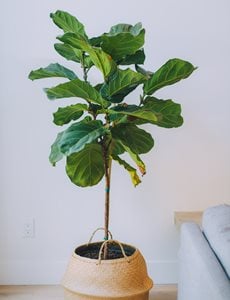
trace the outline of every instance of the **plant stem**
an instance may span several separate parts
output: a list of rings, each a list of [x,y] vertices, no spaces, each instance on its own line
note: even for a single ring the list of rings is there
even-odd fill
[[[83,69],[83,78],[85,82],[87,82],[87,78],[88,80],[87,75],[87,70],[85,66],[85,52],[83,52],[82,55],[82,60],[81,65]]]
[[[109,236],[109,222],[110,204],[110,189],[111,173],[112,159],[107,157],[107,153],[106,149],[104,149],[104,153],[105,171],[105,205],[104,224],[105,222],[104,229],[104,240],[108,240]],[[106,259],[108,254],[108,248],[106,243],[104,250],[104,259]]]

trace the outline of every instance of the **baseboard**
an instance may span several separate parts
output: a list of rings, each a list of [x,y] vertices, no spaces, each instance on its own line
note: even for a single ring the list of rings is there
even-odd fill
[[[0,285],[21,285],[44,284],[59,284],[60,281],[67,265],[67,261],[10,261],[8,262],[0,262]],[[152,278],[155,284],[177,284],[177,261],[147,261],[148,272],[150,277]]]

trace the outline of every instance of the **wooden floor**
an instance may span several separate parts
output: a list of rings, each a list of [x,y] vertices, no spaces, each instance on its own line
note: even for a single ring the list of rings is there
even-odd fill
[[[0,286],[0,299],[3,300],[59,300],[63,300],[63,290],[61,286],[41,286]],[[156,285],[152,290],[150,294],[150,300],[176,300],[177,298],[176,293],[177,295],[177,289],[175,285]]]

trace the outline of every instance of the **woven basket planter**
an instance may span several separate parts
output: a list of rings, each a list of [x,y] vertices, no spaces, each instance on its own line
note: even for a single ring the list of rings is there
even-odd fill
[[[152,280],[148,277],[146,265],[145,261],[139,250],[129,245],[123,244],[117,241],[109,240],[110,241],[87,244],[78,247],[73,254],[70,260],[65,274],[62,283],[65,289],[65,300],[82,300],[99,299],[103,300],[110,299],[133,300],[149,300],[149,290],[152,288],[153,284]],[[102,250],[106,243],[112,244],[117,243],[113,247],[114,252],[121,251],[123,257],[121,258],[102,260]],[[100,251],[97,259],[94,259],[83,256],[80,254],[92,251],[94,248]]]

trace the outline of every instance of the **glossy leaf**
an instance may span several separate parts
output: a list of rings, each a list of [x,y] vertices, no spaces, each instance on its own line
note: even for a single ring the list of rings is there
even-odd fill
[[[115,127],[111,129],[112,135],[113,138],[121,141],[123,145],[124,145],[131,149],[133,153],[137,154],[146,153],[150,151],[154,145],[154,141],[151,135],[144,130],[137,127],[136,125],[128,123],[122,123],[115,126]]]
[[[181,115],[181,106],[171,100],[162,100],[152,97],[147,97],[145,101],[143,106],[130,105],[124,106],[121,105],[109,110],[109,114],[113,120],[113,116],[119,117],[119,115],[124,115],[128,116],[127,120],[130,121],[135,122],[135,124],[139,124],[150,123],[157,125],[161,127],[167,128],[180,127],[183,123],[183,119]]]
[[[64,156],[60,149],[60,147],[59,143],[62,137],[63,133],[64,132],[59,132],[54,142],[51,146],[51,151],[49,156],[49,160],[52,165],[55,166],[57,162],[61,160],[63,157]]]
[[[40,68],[36,70],[31,71],[29,75],[29,79],[33,80],[38,79],[40,79],[52,77],[62,77],[67,78],[71,80],[77,78],[76,74],[72,71],[57,63],[53,64],[51,64],[48,66],[44,68]]]
[[[97,144],[89,144],[81,151],[73,154],[67,158],[66,170],[67,174],[72,182],[76,185],[82,187],[93,186],[100,182],[103,177],[105,172],[104,167],[103,154],[101,145]]]
[[[137,36],[133,36],[132,34],[128,32],[120,33],[114,36],[103,35],[102,39],[101,48],[107,53],[111,55],[114,60],[120,60],[124,58],[125,56],[134,54],[135,53],[144,45],[144,41],[145,31],[143,28]]]
[[[76,49],[84,51],[84,48],[89,46],[88,41],[87,41],[81,36],[75,33],[71,32],[68,32],[61,36],[58,36],[57,39],[61,41],[67,45],[69,45],[75,48]]]
[[[63,132],[62,136],[59,142],[59,146],[62,153],[68,156],[72,154],[73,153],[81,151],[86,145],[91,143],[101,136],[105,134],[108,130],[103,126],[101,121],[92,121],[90,122],[81,122],[73,124]]]
[[[138,118],[151,122],[157,122],[158,120],[158,116],[155,111],[150,108],[152,107],[147,107],[145,106],[141,107],[134,105],[129,105],[125,106],[118,106],[114,108],[109,110],[109,114],[111,115],[116,114],[120,114],[128,116],[130,116]]]
[[[117,34],[124,33],[129,33],[134,36],[136,36],[140,33],[142,29],[142,25],[141,23],[137,23],[137,24],[133,26],[129,24],[119,24],[112,26],[109,32],[108,33],[104,33],[103,35],[91,38],[89,41],[92,46],[100,47],[103,40],[104,36],[110,36],[108,37],[119,35]]]
[[[142,50],[138,50],[136,53],[129,55],[125,56],[122,60],[118,61],[117,64],[122,65],[140,64],[143,64],[145,60],[145,54],[143,48]]]
[[[123,24],[123,23],[112,26],[109,33],[107,35],[111,36],[115,36],[121,33],[130,33],[134,36],[137,36],[140,32],[142,29],[142,24],[139,22],[133,26],[129,24]]]
[[[72,32],[80,35],[86,38],[87,37],[85,31],[83,24],[77,20],[78,19],[67,12],[61,11],[59,10],[54,13],[51,13],[50,16],[55,24],[65,32]]]
[[[110,81],[102,87],[101,92],[109,101],[117,103],[122,101],[126,95],[132,91],[140,84],[144,82],[146,78],[143,75],[133,71],[131,69],[127,69],[125,70],[118,70],[111,80]]]
[[[80,63],[81,63],[82,59],[82,51],[71,46],[67,44],[57,43],[54,45],[55,50],[62,56],[68,60],[74,61]],[[92,67],[93,64],[90,58],[89,57],[85,57],[84,60],[85,66],[88,68]]]
[[[124,147],[120,141],[115,139],[112,139],[110,145],[110,149],[111,155],[119,155],[124,153],[125,152],[125,148]]]
[[[135,185],[133,186],[137,186],[140,182],[141,184],[141,181],[137,173],[137,170],[131,166],[124,160],[122,160],[119,156],[113,155],[113,160],[117,161],[120,165],[124,167],[129,173],[133,184]]]
[[[141,67],[137,64],[135,66],[136,71],[140,73],[145,76],[146,76],[147,79],[150,79],[153,74],[151,71],[148,71]]]
[[[115,63],[112,59],[110,55],[106,54],[103,50],[96,48],[89,47],[85,48],[85,50],[89,55],[92,61],[95,65],[102,73],[105,79],[107,80],[107,79],[111,74],[115,72],[116,68],[116,64]]]
[[[173,100],[161,100],[154,97],[147,97],[145,101],[144,108],[151,111],[156,114],[157,118],[157,121],[151,121],[152,123],[157,125],[161,127],[168,128],[178,127],[182,125],[183,123],[183,119],[181,115],[181,105],[172,101]]]
[[[186,78],[191,75],[191,74],[196,68],[189,62],[176,58],[175,59],[171,59],[165,63],[162,67],[155,72],[149,80],[145,83],[144,87],[144,91],[146,95],[150,95],[152,94],[159,89],[166,86],[171,85],[181,80]]]
[[[131,158],[136,164],[138,168],[141,173],[142,176],[146,174],[146,167],[144,163],[140,157],[140,156],[134,153],[129,147],[125,146],[122,143],[122,145],[127,153],[129,154]]]
[[[94,88],[88,83],[85,82],[78,79],[75,79],[71,81],[63,84],[59,84],[58,86],[51,88],[45,89],[45,91],[49,99],[53,100],[54,99],[64,98],[75,97],[83,98],[89,102],[91,102],[99,104],[103,106],[107,106],[108,102],[102,98],[98,91]]]
[[[88,108],[88,106],[84,104],[79,104],[72,105],[65,107],[58,108],[57,112],[56,112],[53,114],[54,118],[53,122],[57,125],[59,125],[61,126],[70,122],[70,121],[79,119],[82,116],[83,112],[87,110]]]
[[[93,47],[88,43],[75,34],[73,33],[67,33],[62,36],[57,38],[59,39],[59,40],[85,52],[88,53],[91,60],[94,64],[103,74],[104,78],[106,78],[112,73],[116,70],[116,65],[114,61],[112,60],[111,56],[106,53],[101,49]]]

